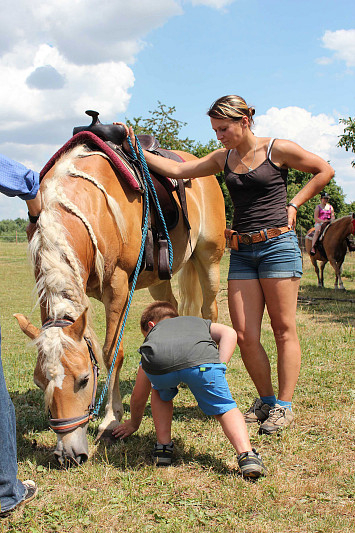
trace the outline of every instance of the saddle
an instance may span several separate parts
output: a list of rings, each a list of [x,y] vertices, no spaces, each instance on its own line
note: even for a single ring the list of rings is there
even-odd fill
[[[104,141],[106,145],[118,155],[119,159],[126,163],[128,168],[133,171],[141,192],[144,193],[144,183],[141,165],[122,149],[122,144],[126,137],[124,126],[109,124],[102,124],[98,118],[99,112],[89,110],[85,113],[92,118],[92,123],[88,126],[74,127],[72,136],[81,136],[77,134],[90,134]],[[160,279],[170,279],[172,275],[169,264],[169,256],[167,236],[165,234],[163,223],[158,213],[158,208],[153,195],[149,189],[150,209],[148,215],[148,229],[145,246],[144,261],[141,268],[150,271],[154,271],[154,242],[158,247],[158,274]],[[188,217],[184,180],[176,180],[177,183],[156,173],[151,172],[151,176],[168,232],[175,228],[179,220],[179,210],[172,192],[176,190],[185,224],[189,234],[191,228]],[[158,155],[181,162],[182,158],[170,151],[161,148],[157,139],[152,135],[137,135],[142,148]]]

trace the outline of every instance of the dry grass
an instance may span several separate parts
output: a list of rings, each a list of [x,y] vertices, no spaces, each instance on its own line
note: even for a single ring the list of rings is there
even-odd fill
[[[246,483],[236,472],[236,456],[217,423],[199,411],[188,389],[181,389],[176,401],[173,428],[177,452],[175,465],[167,469],[154,469],[149,453],[155,440],[149,405],[139,431],[124,443],[120,442],[109,448],[93,445],[98,421],[89,427],[91,458],[83,467],[66,471],[58,470],[51,457],[56,437],[48,428],[43,408],[43,394],[33,385],[32,376],[36,355],[18,328],[12,314],[19,311],[30,315],[33,303],[31,296],[33,280],[26,258],[25,245],[0,244],[2,355],[7,383],[17,411],[19,478],[34,478],[40,486],[39,496],[25,509],[0,523],[0,531],[35,533],[124,532],[203,532],[218,531],[256,533],[349,533],[355,530],[354,509],[354,398],[354,314],[355,276],[344,278],[347,293],[335,292],[328,288],[318,291],[306,257],[297,319],[303,354],[303,365],[295,397],[296,426],[277,437],[258,436],[256,426],[250,429],[252,444],[263,454],[269,475],[255,483]],[[135,294],[125,336],[126,357],[121,382],[123,400],[127,411],[138,362],[137,349],[141,341],[137,321],[142,307],[150,298],[146,290]],[[241,409],[248,407],[255,393],[237,352],[228,370],[228,381]],[[219,295],[220,321],[229,324],[226,297],[227,256],[223,259],[221,291]],[[263,342],[269,354],[275,376],[276,354],[269,322],[266,316],[263,326]],[[96,326],[100,339],[104,338],[104,321],[100,304],[96,304]],[[326,287],[332,287],[333,276],[329,269],[326,275]],[[38,326],[39,316],[36,310],[31,317]],[[331,300],[313,299],[323,297]]]

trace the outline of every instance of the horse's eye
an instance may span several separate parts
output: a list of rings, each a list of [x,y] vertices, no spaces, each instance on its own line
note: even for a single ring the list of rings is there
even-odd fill
[[[79,383],[79,387],[82,388],[86,387],[86,385],[87,385],[89,381],[89,377],[87,375],[85,378],[81,379]]]

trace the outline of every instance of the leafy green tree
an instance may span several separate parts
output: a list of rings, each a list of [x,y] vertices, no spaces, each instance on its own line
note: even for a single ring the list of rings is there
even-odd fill
[[[22,241],[26,240],[26,228],[28,224],[28,220],[18,218],[14,220],[9,219],[1,220],[0,223],[0,239],[3,241],[14,242],[16,238],[17,233],[17,239]]]
[[[194,141],[187,138],[183,139],[179,138],[180,130],[188,123],[175,119],[172,115],[176,112],[176,108],[167,106],[158,101],[158,105],[157,109],[153,111],[149,111],[150,117],[145,119],[141,117],[134,117],[133,122],[127,119],[127,125],[133,127],[135,134],[150,134],[155,136],[158,140],[162,148],[173,150],[191,151],[194,144]]]
[[[339,122],[345,125],[344,129],[344,133],[340,136],[340,140],[337,145],[337,146],[341,147],[345,147],[345,151],[351,151],[355,154],[355,119],[350,117],[347,119],[340,119]],[[355,166],[355,158],[351,163],[354,168]]]

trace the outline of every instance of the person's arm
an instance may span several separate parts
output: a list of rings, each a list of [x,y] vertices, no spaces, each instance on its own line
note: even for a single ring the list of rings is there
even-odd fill
[[[132,392],[130,404],[130,418],[123,423],[117,426],[111,433],[117,438],[124,439],[136,431],[137,431],[142,420],[146,404],[148,400],[151,389],[151,384],[141,366],[139,366],[135,384]]]
[[[179,162],[153,154],[150,152],[143,150],[143,154],[150,169],[162,175],[177,179],[188,179],[208,176],[222,171],[224,167],[227,151],[224,149],[218,149],[203,157],[182,162]],[[116,124],[123,125],[126,129],[127,134],[130,138],[133,146],[135,147],[135,138],[132,126],[128,129],[126,125],[122,123],[114,123]],[[123,144],[124,149],[129,153],[130,149],[126,141]]]
[[[39,185],[39,174],[36,172],[26,167],[20,163],[0,154],[0,192],[10,197],[18,196],[21,199],[26,201],[35,199],[38,193]]]
[[[321,221],[318,219],[319,213],[319,205],[317,205],[314,212],[314,219],[315,223],[319,223]]]
[[[313,176],[299,192],[291,199],[290,203],[294,203],[298,208],[319,193],[330,181],[334,175],[334,170],[327,162],[320,157],[312,153],[307,151],[292,141],[284,140],[275,140],[273,151],[273,162],[278,163],[282,167],[287,167],[313,174]],[[292,206],[288,206],[288,222],[289,226],[294,227],[296,223],[296,218],[297,210]]]
[[[34,199],[26,200],[26,203],[28,208],[28,212],[31,217],[38,217],[41,211],[41,197],[39,189]]]
[[[331,207],[331,220],[334,220],[335,219],[335,215],[333,206],[329,206]]]
[[[222,324],[216,323],[212,323],[210,328],[210,332],[212,339],[217,343],[221,362],[223,363],[227,363],[229,362],[237,344],[237,334],[234,329],[228,326]]]

